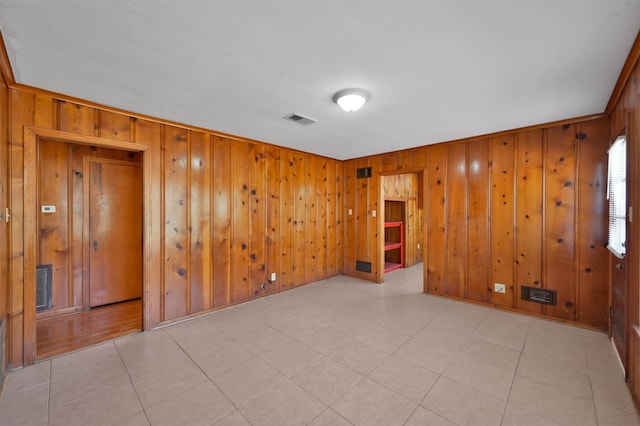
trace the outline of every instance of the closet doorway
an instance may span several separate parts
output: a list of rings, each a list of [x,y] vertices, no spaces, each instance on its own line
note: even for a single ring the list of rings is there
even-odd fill
[[[384,207],[383,213],[384,229],[384,240],[381,248],[385,266],[384,273],[390,273],[395,270],[412,266],[421,262],[424,244],[424,219],[423,172],[381,176]]]

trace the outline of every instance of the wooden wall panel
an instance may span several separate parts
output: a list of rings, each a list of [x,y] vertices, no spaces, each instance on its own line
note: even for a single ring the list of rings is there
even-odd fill
[[[517,172],[516,177],[516,258],[516,298],[515,303],[517,308],[529,312],[541,314],[543,310],[543,305],[521,299],[521,285],[538,288],[542,288],[542,247],[543,201],[543,159],[542,130],[535,130],[518,135],[516,161]]]
[[[354,159],[343,163],[344,165],[344,173],[345,201],[344,212],[345,222],[343,242],[344,256],[344,272],[348,275],[355,276],[356,272],[355,268],[356,264],[356,235],[357,230],[356,221],[356,187],[357,183],[356,174],[356,163]]]
[[[69,172],[69,148],[66,144],[50,141],[42,141],[39,145],[39,156],[47,161],[39,163],[39,205],[51,205],[56,207],[56,213],[44,214],[39,212],[38,219],[40,239],[38,264],[52,264],[52,309],[56,310],[67,308],[73,305],[74,293],[72,274],[70,270],[70,262],[72,262],[69,225],[69,183],[72,178]]]
[[[306,188],[305,194],[306,204],[305,210],[306,210],[305,236],[306,242],[305,248],[306,270],[305,283],[316,281],[318,264],[317,253],[318,242],[317,239],[317,184],[318,166],[315,156],[307,156],[307,166],[305,170]]]
[[[232,250],[231,257],[232,261],[231,268],[232,302],[246,301],[251,295],[250,262],[250,205],[251,169],[250,165],[252,160],[249,149],[249,143],[241,141],[232,141],[232,168],[233,172],[232,187],[232,197],[233,201],[232,208]]]
[[[512,308],[514,299],[514,233],[515,226],[514,217],[514,178],[515,174],[514,165],[515,141],[512,135],[490,139],[490,156],[491,160],[490,175],[490,199],[491,231],[490,235],[491,241],[491,303]],[[505,294],[493,292],[495,283],[501,283],[507,285]]]
[[[262,286],[266,284],[266,201],[267,188],[266,181],[266,164],[265,149],[264,145],[253,144],[249,144],[249,150],[251,169],[250,216],[250,228],[249,233],[250,257],[251,297],[259,296],[266,293]]]
[[[327,164],[326,179],[326,222],[327,230],[325,243],[326,247],[325,251],[327,256],[326,265],[326,272],[325,277],[329,277],[335,275],[339,269],[338,259],[339,255],[336,242],[342,240],[342,235],[338,233],[338,229],[337,218],[342,207],[339,203],[338,198],[339,191],[337,177],[339,162],[329,161]]]
[[[150,249],[145,255],[144,261],[147,266],[146,270],[148,282],[153,283],[151,288],[146,288],[142,298],[146,309],[143,310],[143,323],[149,328],[161,321],[162,301],[161,293],[164,286],[164,265],[162,241],[164,227],[163,222],[163,209],[159,207],[163,205],[163,160],[162,155],[163,133],[163,126],[159,123],[147,120],[137,119],[135,123],[134,142],[146,145],[150,147],[145,159],[149,162],[150,176],[145,176],[144,179],[149,179],[147,186],[149,193],[150,211],[145,212],[150,221],[144,237],[151,240]]]
[[[188,149],[189,136],[187,130],[166,126],[164,136],[164,225],[165,233],[164,256],[165,262],[164,313],[163,320],[169,320],[188,315],[188,285],[190,278],[189,262],[188,223]]]
[[[57,103],[58,108],[57,110],[58,124],[57,129],[63,131],[76,134],[91,136],[95,136],[97,127],[96,120],[96,110],[90,107],[68,102],[61,101]]]
[[[279,282],[280,289],[288,289],[294,286],[294,232],[295,198],[294,153],[287,150],[281,150],[281,222],[282,230],[280,239],[281,267]]]
[[[84,295],[83,280],[89,280],[89,268],[83,264],[83,248],[84,229],[83,225],[84,213],[83,205],[84,157],[96,155],[96,148],[83,145],[73,145],[70,147],[71,153],[70,157],[71,165],[71,181],[70,185],[71,197],[71,248],[73,276],[74,300],[72,306],[81,307],[86,299],[88,305],[88,295]],[[58,143],[67,145],[63,141]],[[40,161],[46,161],[41,157]]]
[[[346,187],[344,184],[345,180],[344,175],[344,170],[341,162],[335,161],[336,178],[335,187],[336,213],[335,217],[336,229],[336,251],[337,265],[336,269],[337,273],[343,273],[345,266],[345,249],[344,244],[345,226],[346,218],[344,209],[345,201],[345,196],[344,191]]]
[[[445,272],[445,278],[444,295],[463,297],[466,281],[467,243],[467,187],[466,144],[448,144],[446,175],[446,184],[445,197],[447,204],[445,211],[445,245],[447,249],[447,258]]]
[[[489,141],[485,139],[468,144],[468,160],[467,164],[468,170],[468,201],[467,205],[468,213],[467,282],[465,298],[482,302],[488,302],[490,295],[490,265],[487,259],[487,255],[490,251],[489,214],[489,176],[487,172],[489,161]]]
[[[281,211],[281,170],[280,151],[277,147],[271,146],[267,146],[265,152],[266,186],[266,270],[265,270],[268,286],[267,292],[271,293],[279,290],[279,284],[282,279],[281,264],[281,236],[282,226],[281,222],[282,218]],[[271,273],[276,273],[276,280],[272,282],[271,277]]]
[[[370,218],[369,205],[370,183],[373,178],[355,178],[356,191],[355,198],[355,204],[353,212],[355,219],[356,232],[355,237],[356,246],[355,247],[355,253],[356,261],[369,262],[374,262],[371,258],[371,245]],[[375,275],[371,272],[356,271],[356,277],[371,280],[375,280]],[[368,159],[364,158],[355,160],[356,169],[368,167],[369,163]]]
[[[189,224],[188,228],[189,240],[189,309],[189,313],[194,313],[210,309],[212,305],[211,282],[212,251],[211,240],[211,174],[212,170],[211,157],[211,147],[209,136],[203,133],[192,131],[190,135],[189,166]]]
[[[427,263],[427,289],[429,293],[440,295],[444,293],[446,282],[446,213],[447,205],[446,201],[447,149],[446,145],[435,145],[430,149],[427,166],[429,171],[427,187],[427,193],[425,210],[426,214],[426,242],[428,246]]]
[[[213,303],[213,307],[222,307],[231,303],[232,299],[231,276],[231,247],[232,243],[231,234],[233,196],[232,191],[232,175],[227,171],[232,170],[232,159],[231,142],[227,139],[217,136],[213,137],[212,204],[213,211],[212,220],[212,237]]]
[[[9,291],[8,304],[7,351],[9,368],[15,368],[23,365],[23,348],[25,335],[23,310],[24,294],[24,242],[23,237],[24,217],[23,206],[24,160],[24,144],[23,129],[24,125],[33,125],[34,117],[34,95],[26,92],[11,90],[10,94],[9,151],[9,175],[10,183],[9,190],[11,219],[9,223],[10,229]],[[35,324],[25,324],[29,327]]]
[[[307,243],[306,238],[307,202],[306,198],[307,194],[306,188],[307,176],[307,169],[309,165],[308,156],[300,153],[294,156],[294,213],[293,228],[294,232],[293,241],[293,285],[297,287],[305,282],[306,278],[307,259],[306,254]]]
[[[606,199],[608,132],[607,119],[580,124],[578,134],[582,136],[578,140],[579,159],[578,168],[578,200],[577,213],[578,229],[576,235],[577,267],[577,298],[578,308],[576,320],[605,329],[609,323],[607,317],[609,290],[601,283],[607,281],[608,271],[607,252],[601,241],[607,240],[607,213],[608,205]]]
[[[411,267],[417,263],[422,259],[417,259],[417,244],[419,241],[419,235],[418,214],[417,197],[409,197],[406,202],[405,244],[405,259],[404,261],[405,267]]]
[[[381,204],[381,178],[378,172],[373,172],[373,176],[368,179],[359,179],[367,181],[366,230],[368,247],[366,257],[360,260],[371,262],[371,273],[366,273],[366,279],[375,281],[379,283],[383,281],[384,264],[383,258],[384,254],[381,248],[383,245],[383,238],[380,238],[383,225],[378,216],[381,208],[384,208],[384,203]],[[368,166],[372,167],[372,171],[380,170],[380,165],[381,161],[380,157],[375,157],[368,160]],[[363,188],[362,184],[359,188]]]
[[[125,141],[131,141],[130,133],[132,118],[124,115],[108,111],[100,110],[98,113],[99,119],[98,132],[98,136],[111,139]]]
[[[328,227],[327,216],[328,194],[327,170],[330,162],[325,158],[318,158],[315,176],[316,181],[315,186],[316,212],[316,254],[317,266],[315,280],[324,280],[327,276],[327,243]]]
[[[4,210],[8,205],[9,160],[8,155],[9,151],[8,136],[9,103],[8,99],[9,93],[7,86],[3,78],[0,77],[0,210],[4,215]],[[6,330],[7,326],[9,302],[8,304],[9,285],[8,264],[9,260],[8,245],[8,226],[5,220],[0,220],[0,330]],[[0,356],[2,359],[0,363],[0,387],[4,382],[5,375],[7,368],[7,342],[6,333],[3,333],[3,339],[0,343]]]
[[[575,167],[575,139],[577,132],[577,125],[564,125],[547,129],[546,145],[545,202],[545,257],[544,262],[545,268],[543,282],[545,288],[557,291],[557,306],[547,305],[545,312],[552,316],[571,320],[575,319],[575,276],[574,267],[576,220],[575,188],[576,184]]]

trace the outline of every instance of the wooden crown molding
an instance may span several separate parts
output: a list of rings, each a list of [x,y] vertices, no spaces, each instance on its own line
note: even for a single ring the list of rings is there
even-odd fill
[[[611,114],[614,110],[627,84],[640,57],[640,31],[639,31],[630,50],[629,54],[622,69],[607,105],[605,111],[607,114]]]
[[[9,86],[16,84],[15,79],[9,59],[5,44],[4,39],[0,31],[0,72],[5,82]]]

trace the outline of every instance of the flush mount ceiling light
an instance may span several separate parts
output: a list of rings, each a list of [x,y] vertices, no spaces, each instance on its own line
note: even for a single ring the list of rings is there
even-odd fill
[[[358,110],[369,100],[371,96],[369,92],[363,89],[355,88],[350,88],[341,90],[334,95],[333,100],[336,103],[344,110],[348,112],[353,112]]]

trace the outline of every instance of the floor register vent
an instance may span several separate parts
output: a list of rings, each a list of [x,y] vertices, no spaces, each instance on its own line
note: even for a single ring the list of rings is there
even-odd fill
[[[370,273],[372,272],[372,266],[371,262],[362,261],[356,260],[356,271],[358,271]]]
[[[542,289],[538,288],[525,286],[521,286],[521,299],[523,300],[535,302],[543,304],[556,306],[557,302],[557,292],[553,290]]]
[[[52,264],[46,264],[44,265],[38,265],[36,273],[36,309],[38,312],[44,310],[52,308]]]

